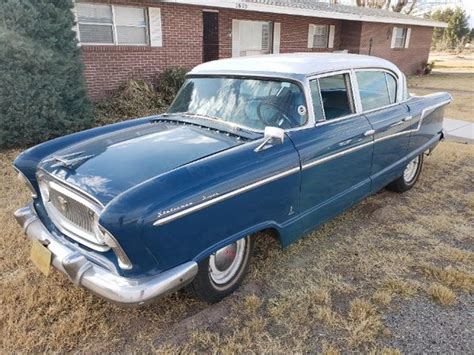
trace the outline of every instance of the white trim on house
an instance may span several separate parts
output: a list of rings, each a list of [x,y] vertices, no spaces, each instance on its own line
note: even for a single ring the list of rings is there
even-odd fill
[[[162,25],[161,14],[161,9],[157,7],[148,7],[148,23],[149,27],[150,47],[163,47]]]
[[[277,22],[274,22],[273,25],[273,53],[276,54],[280,53],[280,49],[281,31],[281,23]]]
[[[411,28],[408,28],[407,31],[405,42],[405,46],[403,47],[408,48],[409,48],[410,41],[411,35]]]
[[[328,49],[329,48],[331,49],[334,48],[335,30],[335,25],[330,25],[329,28]]]
[[[232,19],[232,34],[231,32],[232,39],[232,57],[239,57],[240,55],[240,24],[239,20]]]
[[[397,27],[393,27],[392,31],[391,40],[391,44],[390,48],[393,49],[395,48],[396,44],[395,45],[396,39],[396,37]]]
[[[268,4],[253,3],[236,0],[162,0],[162,2],[169,3],[174,3],[212,7],[235,9],[241,10],[272,13],[304,16],[345,20],[395,24],[408,25],[416,25],[428,27],[437,27],[444,28],[448,27],[447,23],[419,18],[414,17],[410,18],[400,18],[384,16],[364,15],[331,11],[311,10],[313,9],[283,6]]]

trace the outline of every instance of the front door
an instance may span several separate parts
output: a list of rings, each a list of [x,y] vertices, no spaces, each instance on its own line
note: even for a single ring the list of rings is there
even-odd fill
[[[218,12],[204,11],[203,14],[203,62],[215,60],[219,59],[219,47],[218,24]]]
[[[309,230],[339,213],[370,193],[370,171],[373,149],[373,139],[371,126],[364,115],[356,114],[350,77],[350,72],[321,77],[310,82],[315,117],[319,121],[314,128],[291,132],[288,133],[299,153],[302,167],[301,182],[301,194],[299,210],[301,217],[302,232]]]

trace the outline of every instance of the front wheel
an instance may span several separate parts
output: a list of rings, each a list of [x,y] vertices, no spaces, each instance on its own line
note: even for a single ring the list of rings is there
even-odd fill
[[[402,176],[388,185],[387,188],[392,191],[399,192],[403,192],[407,191],[412,188],[415,184],[421,172],[422,167],[423,163],[423,154],[420,155],[411,160],[407,165]]]
[[[208,303],[214,303],[219,301],[237,289],[241,283],[249,266],[254,247],[254,236],[247,236],[218,250],[200,263],[197,275],[190,286],[191,292],[199,298]]]

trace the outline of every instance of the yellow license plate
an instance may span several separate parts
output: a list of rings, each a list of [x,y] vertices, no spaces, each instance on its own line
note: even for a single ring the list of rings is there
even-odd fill
[[[51,252],[43,245],[39,241],[35,240],[32,243],[30,258],[32,261],[44,275],[48,276],[50,271],[52,256]]]

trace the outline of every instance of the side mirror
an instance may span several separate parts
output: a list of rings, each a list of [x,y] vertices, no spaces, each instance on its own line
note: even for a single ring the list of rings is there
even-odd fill
[[[285,134],[284,130],[280,128],[276,127],[266,126],[264,132],[264,141],[254,150],[257,152],[268,148],[272,146],[281,144],[284,142]]]

